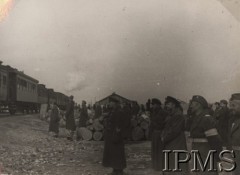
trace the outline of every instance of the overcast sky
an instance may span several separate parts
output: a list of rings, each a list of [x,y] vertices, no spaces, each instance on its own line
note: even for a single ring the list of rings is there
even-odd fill
[[[114,92],[133,100],[137,100],[141,103],[145,102],[148,98],[157,97],[163,101],[165,97],[169,95],[187,101],[195,94],[202,95],[210,102],[218,101],[224,98],[228,99],[233,92],[240,92],[240,25],[239,18],[235,14],[238,3],[234,1],[234,13],[220,0],[174,0],[168,1],[162,0],[69,0],[15,0],[9,14],[0,24],[0,58],[5,65],[10,65],[37,79],[48,87],[64,93],[68,95],[73,94],[78,103],[85,98],[88,102],[98,100]]]

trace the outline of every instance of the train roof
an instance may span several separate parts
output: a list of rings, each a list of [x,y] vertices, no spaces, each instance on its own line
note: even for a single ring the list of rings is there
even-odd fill
[[[1,68],[3,68],[9,72],[14,73],[15,73],[24,77],[28,79],[37,83],[40,82],[38,80],[28,75],[24,74],[24,72],[20,71],[19,70],[8,65],[1,65]]]

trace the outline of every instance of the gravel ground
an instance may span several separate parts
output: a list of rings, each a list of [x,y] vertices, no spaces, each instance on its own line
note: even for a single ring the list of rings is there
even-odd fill
[[[77,175],[103,175],[111,172],[111,169],[105,168],[101,166],[103,147],[103,142],[89,141],[67,141],[65,137],[65,132],[63,128],[60,129],[60,134],[59,138],[52,138],[48,133],[48,123],[39,119],[38,115],[18,115],[16,116],[0,117],[0,165],[2,173],[6,174],[23,175],[31,174],[32,175],[40,174],[51,175],[62,175],[66,174]],[[150,167],[150,142],[138,142],[140,143],[126,144],[126,150],[128,167],[125,171],[130,175],[136,175],[155,174]]]
[[[32,115],[0,116],[0,175],[6,174],[19,175],[105,175],[111,172],[111,169],[102,167],[101,163],[103,150],[103,142],[91,141],[73,141],[73,142],[66,140],[65,132],[64,128],[60,128],[60,134],[59,138],[53,138],[48,133],[48,123],[39,119],[39,115],[36,114]],[[150,148],[150,142],[147,141],[143,142],[128,143],[125,147],[127,159],[127,167],[124,171],[129,175],[161,175],[161,172],[155,172],[151,169]],[[231,173],[222,173],[222,175],[231,175]]]

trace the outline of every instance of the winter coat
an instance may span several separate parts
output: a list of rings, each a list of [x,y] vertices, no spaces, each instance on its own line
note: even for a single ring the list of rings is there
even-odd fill
[[[106,126],[104,134],[104,143],[103,162],[103,166],[106,167],[110,167],[114,169],[124,169],[126,166],[126,160],[124,146],[124,134],[125,124],[126,122],[124,120],[123,113],[119,108],[111,111],[107,117]],[[116,132],[117,128],[119,128],[121,132]]]
[[[74,102],[72,101],[70,101],[67,106],[66,115],[65,113],[66,121],[66,129],[68,130],[75,131],[76,129],[75,121],[74,116]]]
[[[173,113],[168,115],[166,118],[163,131],[162,132],[161,137],[163,145],[163,149],[166,150],[172,150],[170,151],[179,150],[187,150],[186,140],[184,132],[184,127],[185,123],[182,111],[179,109],[175,109],[177,110]],[[170,153],[169,156],[169,167],[170,169],[174,169],[175,167],[175,155],[172,153]],[[179,168],[183,169],[182,170],[182,175],[184,171],[185,173],[188,171],[188,167],[187,164],[180,164]],[[183,153],[181,156],[180,154],[180,159],[183,160],[185,159],[185,155]],[[162,160],[164,164],[165,159],[164,156],[162,159]],[[167,173],[170,174],[176,174],[176,172],[171,172],[173,173]]]
[[[60,112],[57,106],[54,106],[52,110],[51,109],[50,119],[49,128],[49,132],[51,132],[58,133],[59,131],[59,126],[60,116]]]

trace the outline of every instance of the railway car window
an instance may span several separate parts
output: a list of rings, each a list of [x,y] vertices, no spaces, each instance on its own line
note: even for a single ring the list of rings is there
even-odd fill
[[[6,86],[7,82],[7,77],[5,76],[3,76],[3,85]]]
[[[34,93],[36,89],[36,85],[32,84],[31,88]]]
[[[17,78],[17,88],[20,89],[20,80],[21,79]]]
[[[21,85],[22,83],[23,90],[27,90],[27,82],[25,80],[21,80]]]
[[[27,83],[27,91],[30,91],[30,83]]]

